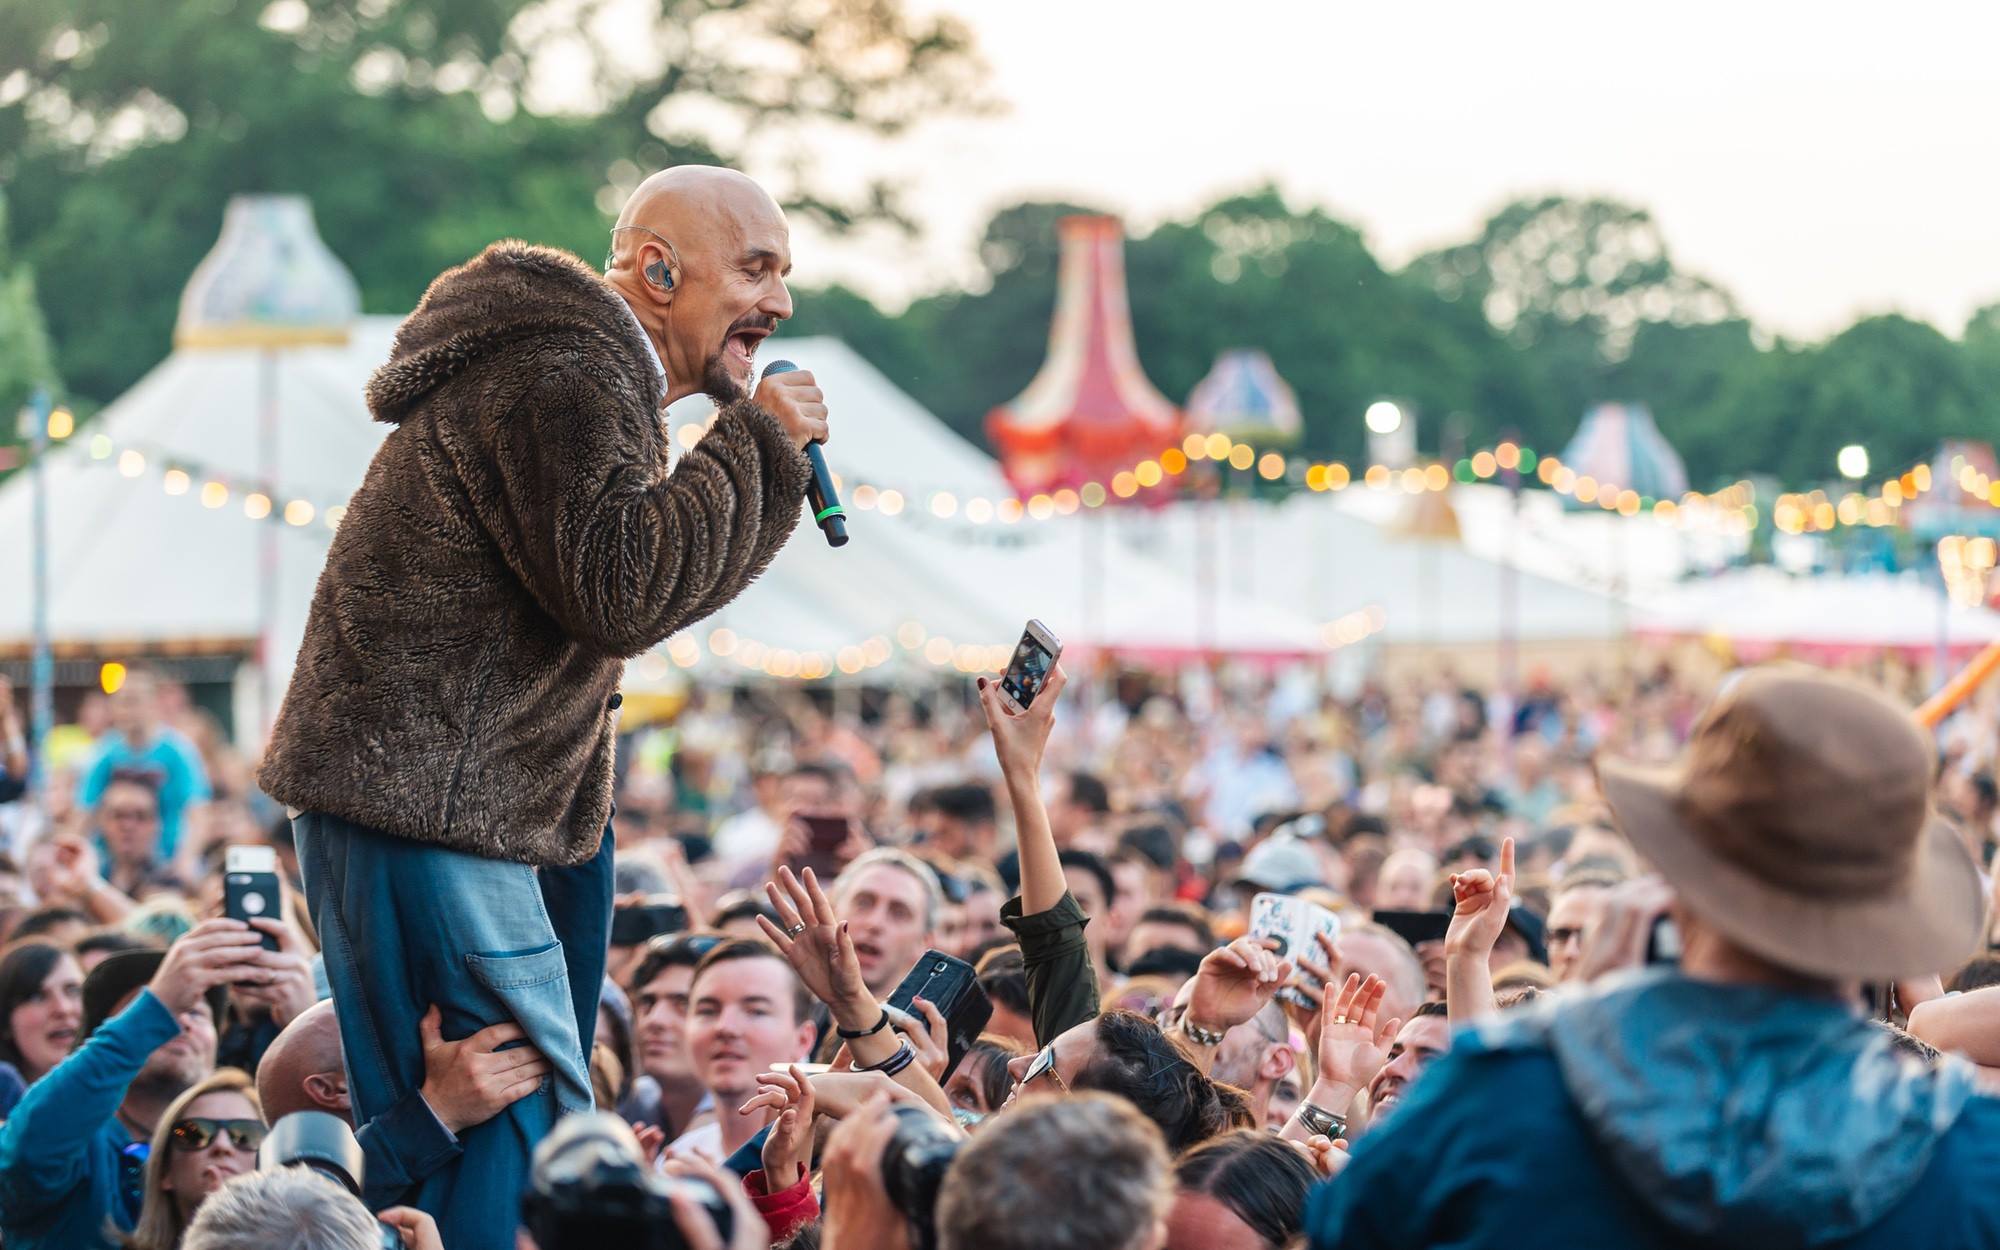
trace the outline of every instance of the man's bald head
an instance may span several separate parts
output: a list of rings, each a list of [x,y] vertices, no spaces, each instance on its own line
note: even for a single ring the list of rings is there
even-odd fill
[[[789,228],[780,205],[752,179],[732,169],[687,165],[665,170],[648,177],[629,197],[614,228],[606,280],[625,297],[655,345],[667,373],[667,402],[702,390],[723,404],[747,394],[756,344],[793,311],[784,279],[791,269]],[[654,264],[663,264],[670,282],[655,281]]]
[[[319,1002],[295,1018],[270,1045],[257,1066],[258,1095],[266,1122],[274,1124],[283,1116],[299,1110],[317,1110],[329,1112],[353,1123],[341,1051],[341,1037],[333,1003],[328,1000]]]

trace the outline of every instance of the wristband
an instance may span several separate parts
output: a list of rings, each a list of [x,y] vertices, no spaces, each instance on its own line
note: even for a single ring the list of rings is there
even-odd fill
[[[877,1072],[892,1078],[910,1065],[915,1059],[914,1047],[906,1040],[899,1043],[897,1050],[891,1055],[877,1064],[857,1066],[856,1071]]]
[[[1302,1101],[1296,1114],[1302,1125],[1313,1135],[1322,1135],[1337,1140],[1344,1136],[1346,1129],[1346,1118],[1308,1101]]]
[[[1181,1022],[1181,1029],[1190,1040],[1204,1047],[1219,1046],[1224,1039],[1226,1030],[1215,1030],[1204,1028],[1184,1016]]]
[[[880,1018],[876,1024],[870,1028],[862,1031],[853,1031],[843,1028],[836,1027],[837,1036],[846,1040],[855,1040],[872,1036],[889,1026],[891,1019],[888,1010],[884,1007]]]

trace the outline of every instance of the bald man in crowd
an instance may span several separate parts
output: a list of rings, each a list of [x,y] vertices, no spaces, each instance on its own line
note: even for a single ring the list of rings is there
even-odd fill
[[[789,372],[752,388],[756,347],[791,313],[789,228],[780,207],[750,179],[729,170],[685,167],[652,176],[633,195],[612,231],[605,275],[556,249],[503,241],[434,281],[366,390],[372,413],[392,428],[348,506],[316,589],[299,658],[260,776],[263,790],[292,808],[300,865],[336,1004],[355,1119],[367,1122],[402,1105],[426,1078],[423,1019],[435,1004],[449,1041],[512,1019],[552,1067],[548,1084],[459,1136],[460,1154],[423,1179],[414,1196],[454,1250],[509,1250],[531,1151],[561,1113],[591,1109],[587,1061],[610,926],[613,764],[623,663],[727,604],[770,562],[796,526],[810,469],[802,448],[827,434],[827,407],[811,373]],[[720,410],[701,443],[671,460],[664,405],[704,391]]]
[[[530,1046],[499,1049],[524,1038],[523,1030],[511,1021],[493,1026],[460,1042],[443,1042],[435,1010],[423,1019],[426,1077],[420,1089],[387,1113],[356,1127],[341,1052],[341,1037],[334,1005],[327,999],[300,1014],[271,1042],[255,1073],[260,1105],[268,1126],[296,1111],[320,1111],[335,1115],[353,1127],[364,1154],[364,1200],[372,1210],[400,1203],[414,1186],[460,1153],[458,1134],[489,1119],[533,1091],[552,1070],[546,1059]]]

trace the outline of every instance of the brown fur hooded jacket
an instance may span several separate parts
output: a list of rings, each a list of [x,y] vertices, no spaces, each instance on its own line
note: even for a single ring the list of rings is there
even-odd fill
[[[731,404],[673,470],[653,359],[621,297],[571,254],[509,241],[438,277],[398,334],[390,361],[371,378],[366,399],[376,419],[394,425],[349,504],[316,589],[300,654],[258,780],[275,800],[425,843],[542,866],[578,864],[596,852],[611,809],[617,689],[626,661],[729,602],[766,566],[796,527],[809,468],[778,420],[747,400]]]

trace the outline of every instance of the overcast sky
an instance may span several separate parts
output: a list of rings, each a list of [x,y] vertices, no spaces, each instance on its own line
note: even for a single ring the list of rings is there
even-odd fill
[[[974,29],[1005,111],[989,119],[931,123],[898,140],[829,150],[833,168],[904,176],[926,232],[918,245],[799,239],[800,280],[837,275],[892,301],[964,273],[977,232],[992,210],[1025,197],[1065,196],[1112,206],[1140,228],[1270,179],[1296,203],[1319,203],[1360,226],[1390,264],[1469,233],[1512,194],[1548,190],[1619,195],[1653,210],[1678,262],[1731,288],[1755,320],[1787,334],[1819,338],[1866,312],[1905,310],[1956,334],[1973,308],[2000,298],[2000,5],[1909,0],[1897,5],[1736,0],[1732,3],[1353,3],[1349,0],[908,0],[915,9],[958,12]]]

